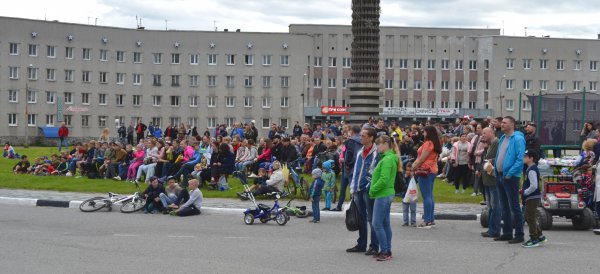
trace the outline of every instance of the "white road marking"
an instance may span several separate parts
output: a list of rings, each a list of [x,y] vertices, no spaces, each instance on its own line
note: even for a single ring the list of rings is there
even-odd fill
[[[249,239],[252,237],[224,237],[224,239]]]
[[[414,240],[412,241],[408,241],[406,242],[413,243],[438,243],[438,241],[424,241]]]
[[[185,235],[167,235],[167,237],[172,238],[195,238],[195,236]]]
[[[130,234],[115,234],[112,236],[119,237],[137,237],[140,235]]]

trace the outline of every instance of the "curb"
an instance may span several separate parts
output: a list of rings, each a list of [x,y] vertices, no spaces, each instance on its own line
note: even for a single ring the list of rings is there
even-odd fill
[[[82,201],[67,201],[53,200],[26,198],[0,197],[0,204],[10,204],[31,206],[67,208],[78,209]],[[472,221],[476,221],[480,219],[480,214],[454,213],[444,213],[440,214],[435,214],[435,220],[449,220]],[[209,207],[202,207],[202,212],[217,214],[229,214],[227,215],[242,214],[245,210],[245,208],[231,208]],[[345,214],[342,212],[321,211],[321,215],[324,216],[338,218],[345,218]],[[402,218],[404,214],[400,213],[391,213],[391,218]]]

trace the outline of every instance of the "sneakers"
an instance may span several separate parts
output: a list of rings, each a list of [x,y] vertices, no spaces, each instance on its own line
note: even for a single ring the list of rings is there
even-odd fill
[[[508,244],[516,244],[524,242],[524,238],[514,238],[510,240],[509,239]]]
[[[512,239],[511,237],[505,236],[501,236],[493,239],[495,240],[493,241],[511,241]]]
[[[332,211],[343,211],[339,208],[334,208],[332,209],[330,210]]]
[[[120,176],[115,176],[117,177],[113,177],[113,179],[120,181],[122,180]]]
[[[318,223],[321,221],[313,219],[308,222],[312,223]]]
[[[539,243],[546,243],[547,241],[547,240],[546,236],[542,235],[537,239],[538,244]]]
[[[378,253],[379,252],[375,249],[371,247],[371,248],[368,249],[365,254],[367,256],[377,255]]]
[[[461,193],[464,194],[465,193],[465,189],[462,189]]]
[[[326,207],[320,210],[324,211],[330,211],[330,209]]]
[[[457,188],[455,191],[455,194],[458,194],[459,192],[459,190]]]
[[[539,244],[538,240],[535,240],[531,239],[526,242],[522,244],[522,247],[526,248],[537,247],[539,246]]]
[[[379,254],[378,255],[376,258],[377,261],[387,261],[392,259],[392,255],[391,252],[383,252]]]
[[[249,199],[248,194],[249,193],[243,192],[239,192],[237,193],[236,193],[239,198],[243,201],[247,200]]]
[[[471,194],[472,197],[476,197],[478,194],[474,192],[474,193]]]
[[[362,248],[362,249],[357,246],[354,246],[354,247],[347,249],[346,248],[346,252],[351,253],[361,253],[366,251],[366,249]]]
[[[481,235],[482,237],[487,238],[497,238],[500,236],[498,235],[492,235],[487,232],[482,232]]]
[[[429,229],[435,227],[435,223],[433,222],[429,222],[427,223],[422,223],[417,226],[417,228],[422,228]]]
[[[401,226],[406,227],[410,226],[409,225],[408,223],[405,223]]]
[[[258,178],[259,176],[253,173],[252,174],[247,177],[249,178]]]

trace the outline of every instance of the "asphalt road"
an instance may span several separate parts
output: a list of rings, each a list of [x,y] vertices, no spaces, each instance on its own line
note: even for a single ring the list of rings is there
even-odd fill
[[[598,253],[600,249],[600,236],[596,236],[590,231],[573,231],[569,223],[557,224],[554,230],[546,232],[549,241],[544,247],[528,249],[484,239],[478,235],[482,230],[476,221],[439,221],[437,227],[429,230],[400,227],[400,220],[393,219],[393,260],[382,263],[362,254],[348,254],[344,251],[355,244],[357,233],[347,232],[341,218],[329,219],[323,218],[320,224],[308,223],[307,219],[292,218],[286,226],[279,226],[274,223],[245,225],[240,215],[207,214],[183,218],[163,215],[125,214],[114,212],[83,213],[74,209],[31,207],[12,205],[0,205],[0,273],[318,273],[555,273],[598,273],[600,268]]]

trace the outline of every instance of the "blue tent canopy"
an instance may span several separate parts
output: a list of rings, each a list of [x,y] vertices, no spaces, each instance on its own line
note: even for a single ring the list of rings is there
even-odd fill
[[[58,138],[58,132],[59,128],[57,127],[39,127],[41,130],[45,138]]]

